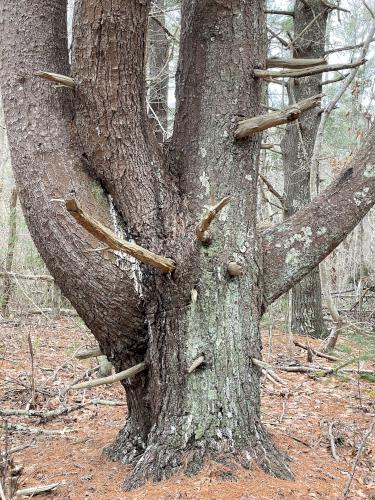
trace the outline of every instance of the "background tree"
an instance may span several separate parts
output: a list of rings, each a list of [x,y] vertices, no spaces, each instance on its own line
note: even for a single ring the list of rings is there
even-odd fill
[[[305,113],[296,121],[288,125],[281,145],[283,154],[284,170],[284,186],[285,216],[289,217],[309,202],[311,198],[310,187],[310,163],[313,152],[316,135],[320,121],[320,108],[313,108]],[[292,333],[307,335],[319,338],[325,338],[328,333],[323,317],[321,285],[320,281],[319,268],[316,268],[291,289],[289,297],[290,304],[290,321]],[[321,0],[311,0],[308,4],[296,0],[293,14],[294,26],[293,38],[290,44],[294,58],[303,58],[324,60],[325,52],[326,29],[329,10]],[[289,99],[290,104],[322,93],[322,73],[310,77],[290,79],[288,87]]]
[[[55,280],[98,340],[102,352],[111,360],[117,371],[145,362],[146,370],[123,382],[127,395],[130,419],[109,452],[110,456],[135,465],[127,486],[137,486],[149,478],[162,479],[179,470],[196,472],[208,458],[239,462],[247,467],[253,458],[267,471],[285,478],[291,475],[284,456],[276,449],[260,421],[259,370],[252,360],[261,356],[259,322],[265,307],[305,276],[348,234],[375,202],[375,172],[372,160],[375,147],[375,133],[372,129],[360,150],[328,189],[321,196],[286,221],[261,233],[255,227],[260,136],[252,134],[245,118],[260,115],[261,78],[258,71],[266,65],[265,23],[262,1],[229,0],[224,2],[183,0],[181,42],[178,73],[176,122],[168,150],[161,152],[147,118],[144,59],[150,2],[76,1],[71,80],[56,78],[71,88],[56,88],[32,76],[37,69],[69,75],[65,0],[9,1],[1,3],[2,37],[1,83],[12,161],[24,213],[35,242]],[[97,240],[82,225],[117,248],[128,249],[142,264],[125,257],[120,267],[97,248]],[[103,192],[109,194],[128,240],[139,247],[126,245],[95,222],[114,225]],[[198,357],[205,360],[196,370],[190,370]],[[210,220],[216,215],[210,234],[206,232]],[[205,206],[213,207],[202,219]]]

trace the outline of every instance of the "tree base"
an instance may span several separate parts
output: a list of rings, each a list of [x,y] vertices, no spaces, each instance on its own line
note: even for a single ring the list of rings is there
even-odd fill
[[[132,425],[131,419],[128,419],[124,427],[117,436],[115,441],[104,449],[104,453],[111,461],[119,461],[125,464],[132,465],[136,465],[146,450],[146,442],[141,432]]]
[[[127,491],[143,486],[147,481],[157,482],[168,479],[176,474],[194,475],[200,472],[205,465],[212,462],[223,466],[223,477],[233,480],[236,476],[236,471],[242,468],[249,469],[252,465],[257,465],[267,473],[277,478],[292,480],[293,475],[287,464],[290,459],[276,448],[267,432],[260,426],[259,432],[254,434],[245,447],[237,449],[233,449],[233,443],[226,439],[203,439],[182,450],[177,450],[167,444],[168,439],[161,439],[157,444],[150,443],[125,481],[124,486]]]

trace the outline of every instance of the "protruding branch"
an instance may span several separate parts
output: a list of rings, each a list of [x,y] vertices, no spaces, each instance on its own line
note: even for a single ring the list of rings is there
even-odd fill
[[[280,194],[272,185],[268,180],[269,179],[265,178],[262,174],[259,174],[260,179],[262,180],[267,187],[267,188],[281,203],[283,207],[285,203],[285,201],[284,196]]]
[[[129,255],[146,264],[161,270],[161,271],[166,273],[171,272],[176,268],[175,262],[171,259],[158,255],[139,246],[134,243],[130,243],[117,237],[113,232],[104,226],[89,215],[83,212],[74,198],[66,199],[65,201],[66,208],[79,224],[87,230],[91,234],[99,240],[107,244],[111,249],[124,252]]]
[[[272,37],[276,38],[283,46],[288,47],[290,47],[289,46],[288,42],[281,37],[280,36],[279,34],[275,32],[269,27],[267,27],[267,31],[272,35]]]
[[[79,359],[80,360],[88,359],[94,357],[100,356],[103,354],[102,353],[99,347],[95,347],[93,348],[83,349],[79,351],[75,354],[75,358]]]
[[[351,50],[363,47],[363,42],[357,44],[334,48],[326,50],[325,53],[327,55],[329,54],[338,52]],[[371,43],[375,41],[375,39],[373,39],[369,42]]]
[[[279,58],[275,57],[273,58],[267,59],[267,68],[280,68],[297,69],[310,68],[312,67],[326,65],[327,61],[323,58],[310,59],[306,58]]]
[[[261,149],[268,150],[268,149],[272,149],[274,146],[274,144],[266,143],[262,143],[261,145]]]
[[[59,85],[73,89],[75,88],[75,82],[72,78],[67,76],[54,73],[50,72],[38,71],[34,73],[34,75],[35,76],[51,81]]]
[[[301,113],[319,105],[323,94],[319,94],[317,95],[294,104],[276,112],[272,112],[266,115],[259,116],[245,120],[239,122],[238,126],[235,132],[235,139],[243,139],[253,134],[278,125],[284,124],[297,119]]]
[[[350,73],[344,73],[346,74],[341,74],[337,77],[332,79],[327,79],[329,80],[322,81],[322,85],[326,85],[338,82],[345,79],[349,74]]]
[[[130,378],[143,371],[147,368],[144,362],[142,362],[128,369],[115,374],[108,377],[101,378],[94,380],[92,380],[74,385],[69,388],[72,389],[81,389],[94,387],[104,385],[112,384],[116,382],[121,381],[127,378]]]
[[[198,225],[196,229],[196,235],[199,240],[203,242],[206,242],[210,240],[210,236],[207,231],[210,225],[218,213],[228,204],[230,200],[229,196],[223,198],[220,202],[213,206],[209,208],[209,209],[204,215]]]
[[[304,77],[331,71],[336,71],[350,68],[354,68],[359,66],[365,63],[365,59],[351,63],[336,64],[328,65],[324,65],[312,67],[308,67],[303,69],[297,70],[286,70],[275,71],[255,69],[254,74],[255,77],[264,78],[295,78]]]
[[[191,365],[188,370],[189,375],[190,374],[197,368],[205,362],[205,357],[202,355],[195,359]]]
[[[234,261],[230,262],[229,262],[227,269],[228,273],[231,277],[238,277],[242,275],[243,271],[242,266],[236,262]]]
[[[289,16],[294,17],[294,11],[278,10],[266,9],[265,12],[266,14],[281,15]]]

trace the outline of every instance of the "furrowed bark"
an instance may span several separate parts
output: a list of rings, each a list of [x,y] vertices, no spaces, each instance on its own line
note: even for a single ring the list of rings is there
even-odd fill
[[[316,267],[348,234],[366,214],[375,203],[375,167],[373,159],[375,152],[375,127],[372,126],[365,141],[354,155],[348,165],[322,194],[316,197],[312,202],[285,221],[264,232],[263,237],[265,301],[268,304],[287,291],[310,271]]]
[[[285,204],[284,217],[289,217],[309,202],[311,198],[310,181],[311,158],[313,154],[315,140],[321,117],[320,109],[314,108],[305,113],[295,122],[288,125],[281,144],[283,156],[284,174],[284,196]],[[289,296],[290,303],[290,319],[291,331],[296,334],[313,336],[319,338],[325,338],[328,333],[323,317],[321,285],[318,267],[297,284],[292,289]],[[296,0],[295,4],[294,33],[296,40],[293,51],[293,57],[314,58],[318,60],[324,56],[324,45],[321,40],[325,36],[328,14],[326,7],[318,0],[310,0],[310,10]],[[322,92],[322,73],[299,80],[291,80],[289,86],[289,96],[290,102],[305,99]],[[305,30],[304,36],[298,36]]]
[[[85,252],[98,244],[72,218],[61,204],[49,201],[54,198],[63,198],[73,190],[78,193],[84,208],[104,223],[111,225],[108,208],[101,194],[100,186],[89,178],[81,161],[81,152],[77,147],[72,121],[72,93],[69,89],[58,88],[33,76],[35,71],[44,68],[55,73],[69,75],[66,24],[66,0],[40,0],[36,2],[6,0],[0,4],[1,40],[1,86],[12,164],[25,217],[35,244],[56,282],[96,337],[102,350],[119,370],[138,363],[143,359],[147,339],[142,302],[135,289],[131,270],[126,265],[124,271],[97,252]],[[142,401],[145,379],[141,374],[136,383],[127,385],[128,404],[137,413],[137,401]],[[144,406],[139,414],[139,427],[146,427],[147,415],[143,416]]]
[[[181,217],[184,222],[177,245],[179,258],[169,290],[165,290],[162,303],[169,304],[150,326],[149,377],[157,417],[145,451],[126,483],[127,487],[135,487],[150,479],[163,479],[178,471],[198,472],[206,460],[216,459],[248,465],[251,460],[257,461],[266,471],[285,477],[291,477],[284,458],[274,447],[260,421],[259,402],[259,378],[262,370],[252,364],[251,357],[260,358],[260,337],[258,325],[261,312],[258,244],[255,207],[260,136],[255,136],[246,141],[233,141],[233,127],[240,116],[253,116],[260,113],[261,82],[253,77],[254,66],[265,65],[263,1],[238,0],[214,1],[184,0],[182,4],[181,44],[177,84],[177,108],[174,132],[170,147],[170,165],[179,181],[181,196]],[[210,246],[191,239],[205,206],[214,206],[227,195],[232,201],[217,216],[211,228],[215,235]],[[238,260],[244,275],[232,278],[227,272],[228,263]],[[189,374],[189,369],[195,360],[204,357],[206,362]]]
[[[173,192],[173,182],[166,173],[161,155],[147,118],[145,79],[145,47],[150,1],[131,0],[127,2],[120,0],[78,0],[75,5],[72,57],[73,76],[76,83],[76,121],[77,129],[87,160],[89,172],[101,181],[112,197],[116,208],[122,217],[126,232],[139,244],[157,253],[162,253],[162,241],[171,230],[175,203],[171,200]]]

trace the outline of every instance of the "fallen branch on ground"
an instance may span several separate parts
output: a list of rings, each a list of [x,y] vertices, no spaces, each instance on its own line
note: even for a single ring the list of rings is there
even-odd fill
[[[0,409],[0,416],[5,417],[13,416],[26,417],[38,417],[44,422],[48,421],[52,419],[66,414],[86,407],[92,405],[122,406],[126,403],[116,401],[96,399],[85,403],[80,403],[76,405],[59,408],[55,410],[43,411],[36,410],[16,409]]]
[[[66,435],[67,433],[78,432],[75,430],[64,429],[62,430],[48,430],[31,427],[25,425],[19,424],[12,424],[8,422],[7,427],[9,431],[18,432],[25,432],[31,434],[36,434],[36,435],[40,434],[52,436],[57,436]],[[1,428],[5,428],[4,424]]]
[[[32,497],[39,494],[44,493],[55,490],[60,484],[60,482],[56,483],[50,484],[49,485],[39,486],[26,488],[24,489],[20,489],[16,491],[15,495],[19,497],[23,496],[28,497]]]
[[[331,421],[328,426],[328,433],[331,451],[331,453],[334,459],[337,461],[339,460],[339,456],[337,454],[336,450],[335,439],[333,433],[333,424]]]
[[[305,350],[310,350],[314,355],[327,359],[331,361],[337,361],[340,359],[334,356],[330,355],[329,355],[319,351],[315,350],[313,347],[304,345],[299,342],[296,340],[293,341],[294,345],[295,345]]]

